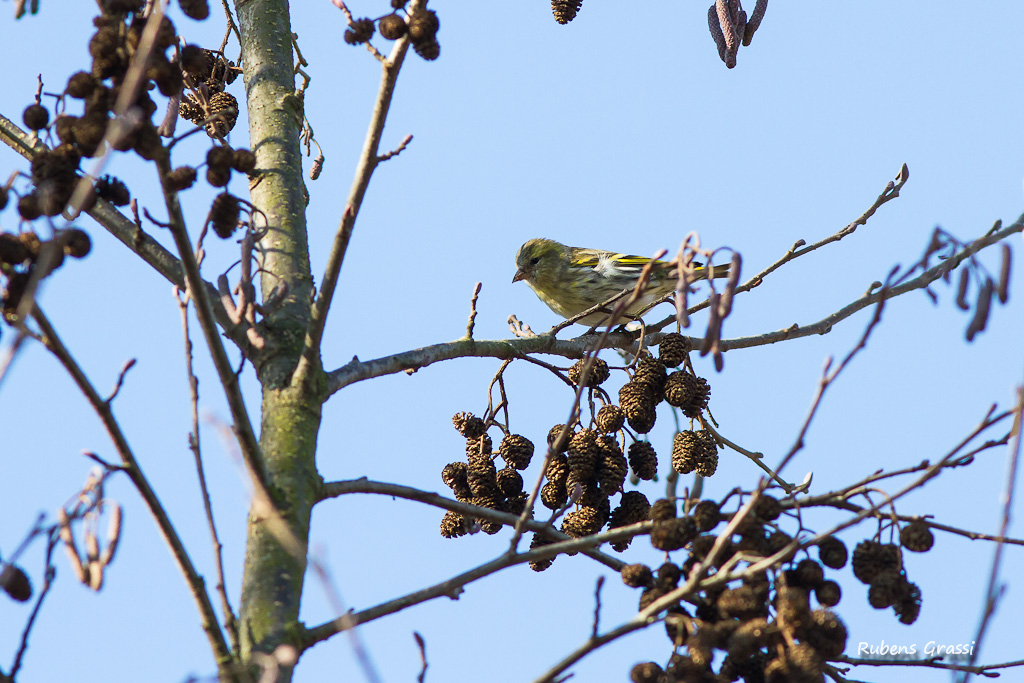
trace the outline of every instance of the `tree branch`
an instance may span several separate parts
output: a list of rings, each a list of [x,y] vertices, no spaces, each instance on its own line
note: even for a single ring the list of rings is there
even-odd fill
[[[52,559],[53,552],[58,542],[59,534],[52,526],[47,535],[47,544],[45,558],[44,581],[22,633],[20,643],[9,675],[7,679],[11,681],[15,681],[28,648],[30,634],[41,610],[42,605],[52,586],[56,575],[56,569],[53,564]],[[0,681],[5,679],[0,673]]]
[[[333,393],[353,383],[402,371],[410,373],[440,361],[468,357],[491,357],[501,359],[512,359],[533,353],[545,353],[571,358],[582,358],[593,341],[593,335],[585,335],[569,340],[559,340],[548,334],[533,337],[502,340],[457,340],[424,347],[364,362],[354,358],[350,363],[328,373],[328,393]],[[1024,229],[1024,214],[1012,224],[978,238],[956,254],[913,278],[886,290],[869,292],[821,320],[804,326],[794,325],[787,328],[755,336],[721,340],[720,347],[724,350],[755,347],[807,336],[827,334],[835,324],[874,304],[926,287],[978,252]],[[618,332],[609,334],[605,347],[632,351],[638,346],[634,335]],[[645,338],[645,345],[649,345],[660,337],[660,333]]]
[[[881,206],[898,197],[900,191],[910,176],[907,167],[905,163],[894,181],[890,181],[871,206],[857,218],[839,231],[813,244],[806,246],[803,240],[798,241],[778,260],[754,276],[745,283],[736,288],[736,293],[747,291],[759,285],[765,277],[789,262],[797,258],[831,243],[837,242],[854,232],[860,226],[865,224]]]
[[[370,480],[363,477],[355,480],[336,481],[323,484],[320,496],[320,501],[353,493],[363,493],[385,495],[423,503],[462,514],[468,517],[480,518],[514,527],[520,519],[519,515],[512,514],[481,507],[444,497],[438,494],[402,485]],[[572,538],[554,528],[550,523],[528,519],[523,527],[556,541],[564,541]],[[617,572],[625,566],[625,562],[594,549],[589,549],[581,552]],[[638,526],[622,527],[633,529],[636,536],[649,530],[650,524]]]
[[[992,406],[983,419],[968,436],[955,447],[948,452],[937,462],[926,467],[921,475],[892,495],[888,495],[885,504],[891,504],[915,490],[922,487],[950,467],[952,463],[961,459],[957,454],[968,442],[984,431],[1013,415],[1013,411],[1006,411],[993,416],[996,406]],[[801,546],[805,547],[811,545],[814,541],[825,536],[836,534],[845,529],[855,525],[864,519],[876,513],[878,507],[874,505],[870,508],[859,508],[855,515],[848,520],[834,526],[826,532],[819,535]],[[1009,434],[1002,441],[1008,441]]]
[[[166,510],[151,487],[113,414],[111,407],[97,392],[69,351],[63,343],[41,309],[37,306],[33,309],[32,316],[40,328],[44,345],[63,365],[99,417],[112,441],[123,463],[123,469],[145,502],[156,522],[158,527],[189,587],[200,613],[203,629],[206,633],[220,671],[225,674],[232,659],[231,653],[221,631],[202,576],[198,574],[182,541],[170,520]]]
[[[324,328],[354,225],[374,170],[383,159],[379,153],[380,144],[398,76],[410,44],[409,36],[405,35],[396,41],[388,58],[382,62],[381,81],[364,144],[358,160],[353,181],[322,279],[319,295],[314,303],[306,333],[302,355],[296,373],[296,378],[302,382],[308,381],[314,369],[320,369],[320,348]],[[414,0],[408,10],[410,15],[415,12],[425,3],[421,0]],[[408,143],[408,137],[398,151]]]
[[[881,320],[881,315],[884,309],[885,294],[890,290],[888,278],[886,284],[878,293],[879,299],[875,307],[873,316],[858,341],[834,370],[831,370],[832,358],[827,361],[809,412],[803,423],[793,444],[790,449],[775,468],[775,473],[780,473],[786,466],[804,446],[805,438],[827,391],[858,353],[865,348],[874,329]],[[764,489],[765,485],[761,485],[760,490]]]
[[[856,231],[859,226],[865,225],[881,206],[896,198],[909,177],[909,171],[904,163],[895,180],[889,182],[870,207],[853,221],[831,235],[809,245],[802,239],[797,240],[789,250],[776,261],[758,273],[743,284],[736,287],[734,294],[746,292],[762,284],[765,277],[797,258],[829,244],[837,242]],[[648,325],[648,331],[655,333],[676,322],[676,315],[672,314],[659,322]],[[688,309],[687,313],[691,314],[707,308],[710,304],[710,298]],[[670,294],[663,301],[670,302],[674,295]]]
[[[184,299],[177,297],[181,314],[184,342],[186,371],[189,387],[192,430],[189,436],[189,445],[193,455],[208,528],[210,533],[217,577],[216,589],[221,601],[221,607],[224,617],[225,625],[233,650],[237,654],[239,650],[237,619],[233,610],[227,593],[223,561],[223,545],[220,540],[215,521],[201,452],[198,404],[199,400],[199,381],[194,371],[193,362],[193,346],[191,338],[188,311],[188,298]]]
[[[155,161],[170,221],[170,230],[178,250],[185,276],[187,291],[192,299],[209,352],[224,392],[234,424],[233,429],[239,442],[241,452],[253,475],[263,487],[267,487],[266,475],[258,443],[240,390],[239,379],[227,356],[213,313],[214,307],[212,302],[216,297],[211,295],[206,282],[201,278],[197,261],[186,228],[177,194],[167,183],[171,169],[169,160],[166,154],[158,157]]]
[[[995,612],[997,602],[1005,590],[1005,585],[999,585],[999,573],[1002,562],[1006,535],[1009,528],[1016,486],[1017,471],[1021,452],[1022,430],[1024,430],[1024,386],[1017,386],[1017,404],[1014,409],[1013,444],[1010,449],[1005,488],[1002,498],[1003,506],[999,535],[991,565],[983,611],[975,639],[979,650]],[[971,666],[975,664],[978,650],[972,649],[969,662]],[[966,676],[959,680],[966,681]]]
[[[865,491],[867,486],[881,480],[916,473],[927,470],[933,465],[926,460],[914,466],[888,472],[880,471],[862,479],[856,483],[827,493],[803,497],[799,501],[793,500],[779,501],[783,509],[808,509],[822,506],[826,506],[858,513],[872,510],[853,503],[848,499]],[[973,459],[975,455],[985,450],[1007,444],[1013,433],[1012,429],[999,439],[988,441],[962,455],[956,455],[968,442],[1001,419],[1006,417],[1011,413],[1004,413],[981,424],[958,446],[942,462],[942,468],[954,468],[963,466]],[[1024,539],[981,533],[955,527],[938,522],[928,516],[927,523],[930,528],[962,536],[971,540],[985,540],[1014,545],[1024,546]],[[918,515],[891,514],[886,517],[900,521],[909,522],[922,518]]]
[[[530,353],[549,353],[569,358],[582,358],[593,341],[593,336],[587,335],[571,340],[560,340],[548,335],[540,335],[535,337],[503,340],[475,340],[461,339],[420,348],[365,362],[354,359],[348,364],[328,374],[328,392],[333,393],[353,383],[402,371],[411,373],[440,361],[468,357],[491,357],[505,360],[518,358]],[[635,342],[633,335],[626,333],[616,333],[609,336],[608,347],[627,348]]]
[[[697,567],[690,571],[683,585],[668,591],[656,599],[630,619],[602,635],[593,635],[585,642],[537,679],[535,683],[548,683],[571,666],[596,649],[629,633],[644,628],[658,620],[659,613],[688,595],[707,586],[726,582],[729,578],[726,571],[721,571],[713,577],[702,579],[721,553],[723,549],[730,541],[733,533],[749,513],[760,494],[759,490],[740,508],[716,539],[714,545]],[[757,564],[769,563],[786,550],[782,550],[769,558],[766,558]]]
[[[97,199],[95,206],[86,213],[169,282],[182,289],[186,287],[182,264],[173,254],[157,241],[138,224],[132,221],[111,204],[103,199]],[[39,152],[49,149],[4,116],[0,114],[0,140],[31,162]],[[214,312],[217,321],[246,357],[251,357],[252,349],[245,335],[244,325],[239,325],[230,319],[223,307],[215,305]],[[216,290],[213,284],[203,281],[211,297],[216,297]]]
[[[878,506],[862,509],[847,520],[836,525],[831,529],[802,543],[795,539],[787,546],[773,555],[754,562],[737,574],[729,571],[725,565],[711,577],[703,578],[721,550],[730,540],[735,530],[749,512],[760,493],[758,489],[733,516],[726,527],[718,536],[712,548],[700,565],[689,572],[686,583],[661,596],[633,617],[602,635],[591,637],[537,679],[536,683],[547,683],[598,648],[627,634],[646,627],[657,621],[659,613],[692,593],[726,583],[777,565],[778,561],[790,556],[799,547],[808,547],[823,537],[853,526],[877,511]],[[921,475],[886,500],[884,505],[888,505],[912,491],[923,486],[942,472],[962,448],[980,433],[1012,415],[1016,411],[1006,411],[994,416],[992,408],[973,431],[938,462],[927,467]],[[798,507],[806,507],[802,499]]]
[[[328,622],[308,629],[300,637],[301,648],[306,649],[343,631],[436,598],[446,596],[455,599],[462,593],[464,586],[509,567],[519,564],[551,558],[561,553],[582,552],[604,543],[634,537],[642,525],[633,525],[590,536],[547,545],[524,553],[506,553],[491,561],[428,588],[405,595],[360,612],[350,613]],[[650,529],[650,522],[641,524]]]
[[[1001,675],[994,670],[999,669],[1024,666],[1024,660],[990,665],[965,665],[940,661],[943,657],[934,657],[916,660],[892,660],[888,659],[880,660],[853,658],[842,655],[831,661],[836,661],[856,666],[894,666],[932,668],[982,675],[989,678],[996,678]]]
[[[1013,223],[979,238],[968,244],[964,249],[914,278],[894,286],[888,290],[869,292],[832,314],[817,322],[805,326],[793,325],[785,329],[756,336],[721,341],[723,350],[747,348],[775,343],[780,341],[819,334],[827,334],[836,323],[873,304],[902,295],[917,289],[923,289],[953,270],[964,261],[983,249],[1001,241],[1012,234],[1021,232],[1024,227],[1024,214]]]

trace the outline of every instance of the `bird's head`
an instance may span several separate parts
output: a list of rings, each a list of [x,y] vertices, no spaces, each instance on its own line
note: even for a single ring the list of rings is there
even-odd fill
[[[549,239],[537,238],[528,241],[522,245],[517,254],[516,259],[517,270],[513,278],[513,282],[524,280],[529,283],[540,284],[553,278],[557,272],[561,261],[568,250],[566,246]]]

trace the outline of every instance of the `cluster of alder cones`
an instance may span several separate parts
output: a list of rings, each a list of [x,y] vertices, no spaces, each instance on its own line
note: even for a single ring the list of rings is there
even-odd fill
[[[655,423],[658,403],[666,402],[680,409],[687,417],[696,418],[707,407],[711,389],[707,382],[686,370],[667,371],[683,363],[691,349],[686,337],[672,333],[661,338],[658,358],[646,353],[638,358],[629,379],[619,391],[619,406],[610,402],[608,394],[600,387],[612,374],[606,362],[595,356],[580,360],[568,370],[568,380],[599,396],[604,404],[591,418],[589,425],[554,425],[547,436],[546,481],[540,492],[540,501],[546,508],[564,513],[560,530],[572,537],[584,537],[600,531],[606,524],[612,529],[645,520],[649,504],[644,494],[624,489],[630,468],[638,481],[657,477],[657,454],[649,442],[635,438],[626,451],[621,444],[626,433],[648,433]],[[466,413],[458,413],[453,419],[454,426],[467,440],[467,461],[447,464],[441,477],[459,500],[490,509],[521,514],[527,498],[519,472],[529,466],[535,445],[523,435],[505,433],[495,453],[487,430],[497,424]],[[681,473],[696,471],[707,477],[714,473],[718,461],[717,444],[707,431],[685,431],[675,435],[671,465]],[[449,512],[442,521],[441,534],[448,538],[465,535],[479,528],[488,533],[496,533],[502,525]],[[507,465],[499,471],[494,464],[495,457],[500,455]],[[611,497],[622,494],[618,504],[613,510]],[[625,550],[627,541],[616,544],[616,549]]]

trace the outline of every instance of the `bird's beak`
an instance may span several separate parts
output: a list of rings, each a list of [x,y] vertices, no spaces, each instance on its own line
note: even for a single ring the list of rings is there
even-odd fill
[[[527,275],[523,269],[518,269],[514,276],[512,282],[514,283],[526,279]]]

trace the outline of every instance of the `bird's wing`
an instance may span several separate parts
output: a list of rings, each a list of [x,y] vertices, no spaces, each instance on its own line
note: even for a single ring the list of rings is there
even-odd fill
[[[637,255],[618,254],[610,252],[600,252],[581,256],[572,261],[571,266],[581,268],[591,268],[603,274],[607,269],[613,269],[621,273],[634,273],[638,275],[645,266],[653,260],[651,258]],[[655,260],[655,271],[661,270],[669,266],[669,262],[661,260]],[[692,260],[691,265],[699,270],[703,268],[703,263]]]
[[[620,271],[633,271],[637,273],[652,260],[648,257],[613,253],[609,252],[602,252],[579,257],[572,262],[573,267],[587,267],[599,270],[612,267]]]

